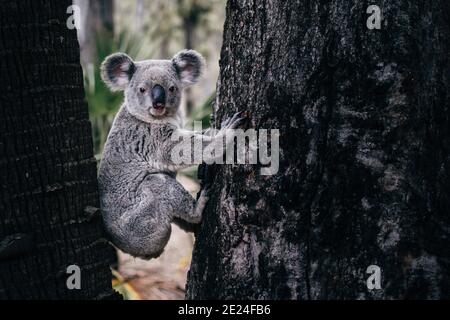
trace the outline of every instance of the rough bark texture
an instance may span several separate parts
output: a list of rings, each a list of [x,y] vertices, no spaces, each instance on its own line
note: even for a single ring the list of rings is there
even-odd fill
[[[216,122],[238,110],[251,110],[256,128],[280,128],[280,172],[273,176],[261,176],[257,166],[217,166],[208,168],[206,180],[212,182],[213,192],[196,241],[188,283],[187,298],[332,299],[450,298],[450,214],[450,119],[450,81],[449,77],[450,27],[450,1],[377,1],[383,17],[381,30],[369,30],[366,26],[368,1],[291,1],[229,0],[227,9],[215,114]],[[382,289],[369,291],[366,285],[366,267],[378,264],[382,273]]]
[[[0,87],[2,91],[0,102],[0,299],[33,299],[37,298],[66,299],[70,298],[97,299],[113,297],[109,264],[114,256],[114,250],[101,239],[102,227],[97,188],[96,170],[87,105],[84,100],[82,73],[79,61],[79,50],[75,30],[69,30],[66,26],[66,10],[72,1],[24,0],[1,1],[0,10]],[[77,264],[81,269],[81,290],[69,290],[66,285],[68,265]]]

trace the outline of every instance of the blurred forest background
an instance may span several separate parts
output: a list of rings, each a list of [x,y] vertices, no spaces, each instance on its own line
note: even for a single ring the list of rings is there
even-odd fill
[[[219,69],[219,61],[225,12],[225,0],[73,0],[74,4],[80,7],[80,19],[81,25],[78,32],[81,54],[81,63],[83,68],[86,97],[88,103],[94,138],[94,150],[97,160],[100,161],[102,150],[115,115],[123,100],[123,93],[111,93],[100,79],[99,67],[104,58],[114,52],[125,52],[137,61],[148,59],[170,59],[175,53],[184,48],[197,50],[206,58],[207,69],[203,78],[199,83],[186,91],[182,103],[182,109],[186,116],[186,127],[191,126],[194,120],[202,120],[204,128],[208,127]],[[192,234],[187,234],[174,225],[171,238],[161,258],[146,261],[137,259],[118,251],[118,267],[113,272],[115,276],[114,286],[129,299],[183,299],[194,239]],[[194,196],[199,188],[196,178],[196,168],[191,168],[178,175],[178,179]]]

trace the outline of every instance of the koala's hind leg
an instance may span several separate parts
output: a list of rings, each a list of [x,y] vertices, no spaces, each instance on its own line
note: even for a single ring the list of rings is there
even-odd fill
[[[146,259],[155,258],[159,256],[163,251],[170,237],[171,231],[170,219],[163,210],[165,209],[154,199],[145,199],[140,202],[139,205],[128,211],[121,216],[114,227],[114,244],[124,251],[132,255]]]
[[[142,181],[138,181],[132,194],[136,203],[129,210],[122,214],[118,220],[111,224],[111,232],[114,236],[114,244],[124,251],[138,257],[149,258],[153,258],[159,256],[163,251],[170,237],[171,229],[171,222],[178,205],[176,199],[180,197],[180,193],[174,185],[174,178],[166,174],[148,174]]]
[[[192,231],[190,224],[196,224],[200,223],[202,216],[203,211],[209,198],[206,190],[202,190],[199,197],[197,201],[193,198],[189,192],[180,184],[174,179],[171,185],[172,192],[173,194],[172,198],[174,202],[174,213],[173,211],[174,222],[184,229],[188,231]]]
[[[150,214],[155,216],[154,220],[159,225],[158,221],[164,222],[169,221],[173,221],[182,228],[187,231],[194,231],[196,225],[201,221],[202,213],[208,199],[206,191],[203,190],[197,202],[191,195],[173,176],[167,174],[159,173],[148,175],[141,186],[141,198],[146,202],[153,207]],[[166,229],[166,223],[162,224]]]

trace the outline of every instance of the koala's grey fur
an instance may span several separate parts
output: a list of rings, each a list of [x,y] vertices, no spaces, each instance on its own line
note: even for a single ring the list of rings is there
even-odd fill
[[[174,219],[196,224],[200,222],[203,209],[208,199],[206,191],[202,192],[197,202],[175,179],[176,171],[189,165],[177,165],[171,159],[171,150],[178,142],[170,139],[173,132],[181,127],[181,117],[179,107],[183,88],[196,82],[203,71],[204,61],[200,54],[192,50],[182,50],[171,60],[150,60],[135,62],[125,54],[119,53],[107,57],[102,66],[102,79],[113,90],[125,90],[125,101],[117,114],[105,145],[99,171],[99,183],[103,220],[112,242],[120,249],[135,256],[146,258],[158,257],[162,252],[171,234],[171,223]],[[236,128],[243,120],[242,113],[238,113],[214,136],[206,135],[183,130],[182,134],[188,137],[187,141],[198,140],[205,146],[212,143],[233,143],[225,138],[225,129]],[[159,84],[167,93],[164,111],[153,109],[151,95],[146,93]]]

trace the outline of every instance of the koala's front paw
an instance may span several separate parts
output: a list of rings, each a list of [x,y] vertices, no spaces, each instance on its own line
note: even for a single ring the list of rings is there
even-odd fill
[[[232,118],[225,120],[222,124],[222,128],[231,129],[236,129],[244,126],[246,122],[250,117],[250,113],[245,111],[235,113]]]

